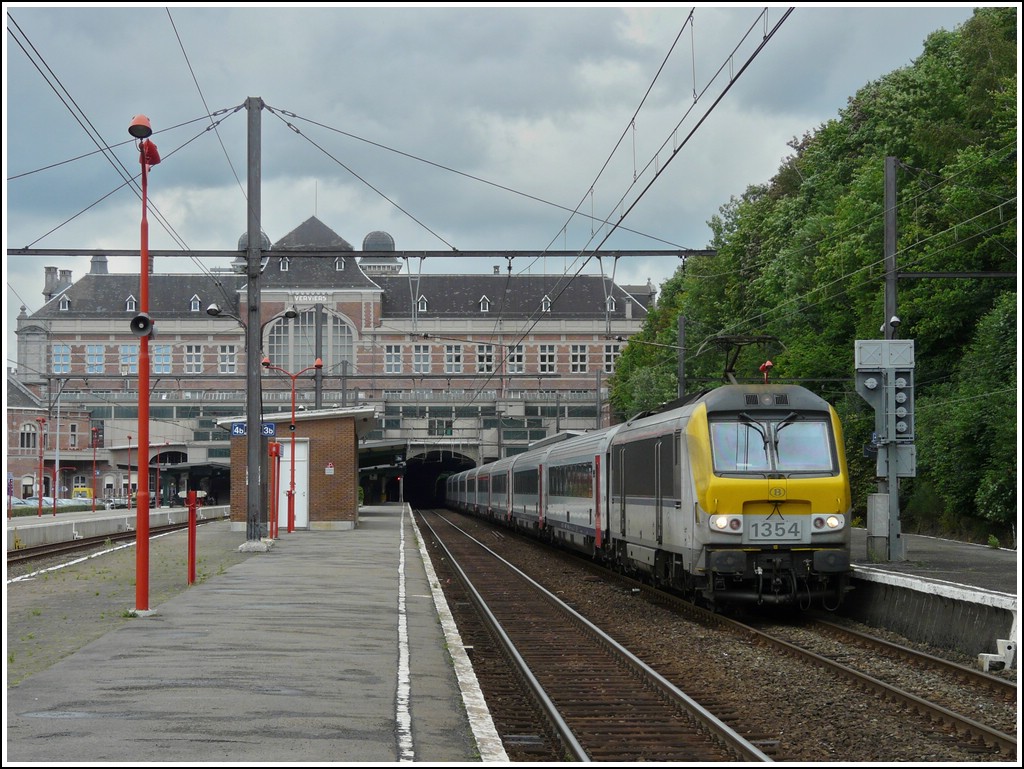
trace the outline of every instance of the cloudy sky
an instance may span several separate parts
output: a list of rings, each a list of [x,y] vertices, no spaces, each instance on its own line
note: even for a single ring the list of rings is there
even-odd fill
[[[381,229],[393,235],[398,250],[558,250],[587,255],[594,249],[706,248],[711,235],[707,223],[731,197],[769,179],[790,151],[787,142],[833,119],[860,87],[917,59],[930,32],[954,28],[970,17],[972,6],[959,4],[813,7],[719,7],[698,5],[534,6],[320,4],[254,7],[195,4],[60,8],[49,4],[6,3],[4,110],[5,248],[138,249],[141,203],[127,177],[139,174],[138,154],[126,131],[134,114],[149,115],[163,161],[149,175],[151,249],[233,250],[246,227],[247,97],[262,98],[262,226],[274,242],[314,214],[359,250],[366,234]],[[32,313],[41,307],[44,266],[71,269],[76,281],[89,269],[88,258],[7,256],[6,363],[16,359],[15,319],[22,304]],[[589,261],[586,271],[613,273],[619,283],[660,285],[679,266],[675,257]],[[491,272],[493,260],[439,259],[409,262],[423,272]],[[158,272],[200,272],[230,261],[158,258]],[[577,270],[582,263],[549,257],[538,262],[514,261],[513,272]],[[138,273],[138,258],[110,261],[111,271]]]

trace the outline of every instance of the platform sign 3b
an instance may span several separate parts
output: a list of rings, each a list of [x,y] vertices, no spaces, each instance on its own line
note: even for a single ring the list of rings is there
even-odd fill
[[[247,424],[244,422],[233,422],[231,425],[231,437],[247,436]],[[261,423],[261,436],[266,437],[276,437],[276,423]]]

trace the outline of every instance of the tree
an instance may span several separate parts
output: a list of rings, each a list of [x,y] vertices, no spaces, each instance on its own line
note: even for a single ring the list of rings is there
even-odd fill
[[[721,381],[722,359],[702,344],[726,334],[765,335],[780,338],[784,347],[773,358],[773,379],[802,380],[837,407],[843,420],[857,508],[863,510],[875,479],[874,461],[860,451],[873,429],[873,417],[852,386],[854,341],[879,337],[884,314],[885,157],[899,158],[897,269],[922,272],[984,272],[1017,270],[1017,36],[1015,8],[981,8],[960,29],[930,34],[918,60],[860,88],[836,118],[794,140],[775,177],[728,200],[710,220],[712,256],[693,257],[663,286],[657,307],[623,351],[612,385],[612,401],[625,417],[675,395],[677,322],[681,314],[686,320],[685,366],[688,390]],[[1016,467],[1015,364],[1006,358],[1017,342],[1016,296],[1004,280],[922,279],[899,281],[900,337],[915,339],[918,418],[918,478],[900,486],[941,506],[924,512],[921,525],[964,530],[972,522],[1003,527],[1016,513]],[[764,354],[752,346],[737,358],[738,378],[755,376]]]

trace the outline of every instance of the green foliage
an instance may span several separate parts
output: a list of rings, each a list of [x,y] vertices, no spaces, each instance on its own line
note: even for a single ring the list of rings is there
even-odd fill
[[[611,384],[611,403],[622,418],[676,397],[678,317],[685,318],[685,391],[704,389],[723,380],[726,335],[778,339],[778,344],[743,346],[734,364],[738,381],[754,381],[760,363],[771,357],[773,379],[802,381],[835,405],[843,421],[857,513],[877,484],[875,462],[861,451],[873,432],[874,414],[853,389],[853,353],[856,339],[879,339],[884,313],[886,213],[884,209],[885,158],[897,157],[897,263],[899,271],[942,273],[1016,272],[1017,266],[1017,36],[1015,8],[981,8],[960,29],[930,34],[915,62],[862,87],[834,119],[790,143],[793,154],[784,158],[775,177],[730,199],[709,222],[714,256],[691,257],[661,289],[658,305],[624,349]],[[918,478],[901,483],[902,500],[918,530],[975,531],[981,526],[1012,527],[1017,508],[1017,298],[1012,279],[930,278],[898,281],[899,336],[915,341]]]

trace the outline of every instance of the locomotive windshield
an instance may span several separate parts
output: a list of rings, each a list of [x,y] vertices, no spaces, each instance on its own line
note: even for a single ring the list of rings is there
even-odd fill
[[[795,413],[782,417],[757,419],[744,412],[739,414],[736,419],[714,421],[709,424],[714,468],[715,472],[766,473],[833,473],[834,467],[829,424],[823,420],[802,418]]]

